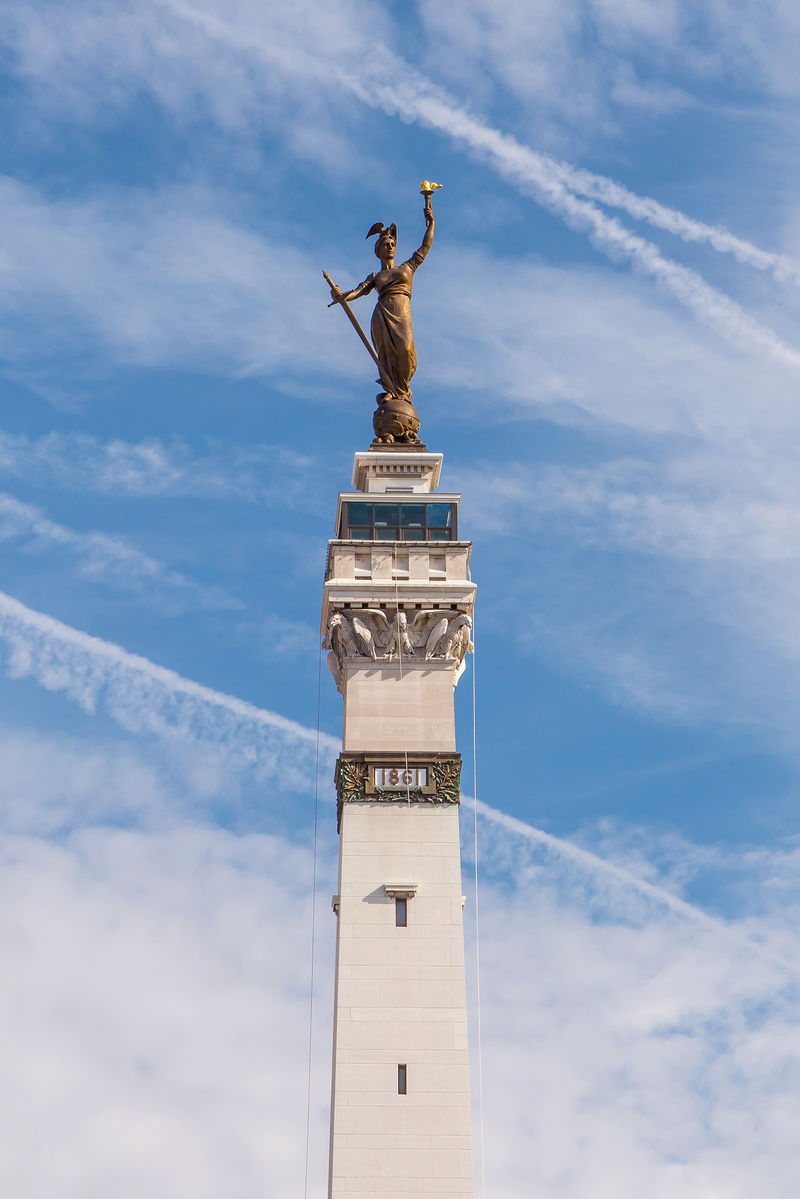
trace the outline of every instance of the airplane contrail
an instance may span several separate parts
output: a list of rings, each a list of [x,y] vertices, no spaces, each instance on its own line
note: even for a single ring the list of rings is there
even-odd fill
[[[195,682],[109,642],[80,631],[28,607],[0,591],[0,642],[6,642],[5,670],[13,678],[31,677],[48,690],[63,692],[89,714],[101,709],[128,731],[152,733],[160,737],[198,740],[214,747],[241,768],[253,768],[265,775],[279,775],[283,784],[294,790],[307,790],[313,778],[317,732],[283,716]],[[319,735],[321,755],[328,764],[339,750],[339,740],[323,733]]]
[[[279,773],[284,786],[307,791],[313,776],[317,731],[282,716],[195,682],[111,642],[89,635],[29,607],[0,591],[0,641],[7,645],[5,671],[13,678],[31,677],[48,690],[63,692],[90,714],[101,708],[128,731],[143,732],[166,738],[190,737],[221,750],[238,768],[253,768],[268,776]],[[524,841],[533,842],[562,859],[573,862],[589,874],[602,875],[689,920],[733,941],[739,949],[746,948],[797,974],[797,968],[739,934],[735,927],[618,865],[478,800],[478,815]],[[330,764],[341,747],[339,740],[323,732],[320,736],[321,755]],[[464,796],[464,802],[472,805],[475,801]]]
[[[600,175],[593,180],[571,174],[571,169],[529,149],[510,136],[474,117],[439,88],[379,45],[353,69],[353,64],[323,60],[311,50],[292,55],[291,64],[282,48],[267,42],[259,29],[249,27],[244,33],[211,14],[194,11],[179,0],[169,0],[170,9],[228,46],[297,73],[313,73],[317,79],[325,77],[369,106],[442,133],[483,158],[499,174],[573,228],[588,233],[593,243],[612,260],[626,259],[739,349],[745,342],[794,369],[800,369],[800,352],[746,313],[733,299],[713,287],[697,272],[663,255],[655,244],[642,237],[602,211],[587,196],[590,192],[610,204],[612,197],[632,215],[657,217],[665,228],[670,221],[678,229],[675,215],[644,200],[622,204],[624,189],[615,191]],[[733,240],[741,258],[764,265],[763,252],[717,228],[708,244],[733,250]],[[797,268],[781,259],[781,270],[790,273]],[[694,240],[699,240],[702,227],[696,222]]]
[[[358,78],[348,78],[349,89],[367,104],[441,132],[481,156],[495,171],[574,228],[588,233],[593,243],[613,260],[626,259],[656,281],[668,293],[737,347],[747,342],[795,369],[800,368],[800,350],[786,343],[744,311],[735,301],[709,284],[699,273],[663,255],[656,245],[605,214],[592,201],[580,198],[567,184],[563,172],[553,170],[544,158],[533,154],[512,137],[484,123],[415,78],[386,82],[381,73],[364,72]]]
[[[709,914],[699,907],[609,861],[562,838],[557,837],[484,802],[463,796],[463,801],[476,808],[479,816],[521,839],[537,845],[560,858],[574,863],[586,874],[610,878],[626,889],[635,891],[660,907],[668,909],[677,915],[730,941],[740,951],[753,954],[796,976],[800,976],[800,966],[795,962],[776,954],[739,931],[735,925]]]

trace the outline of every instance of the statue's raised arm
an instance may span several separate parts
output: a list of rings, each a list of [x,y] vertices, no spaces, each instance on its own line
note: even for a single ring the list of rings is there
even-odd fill
[[[410,307],[414,273],[423,262],[433,242],[435,224],[430,197],[441,185],[424,180],[419,189],[425,200],[424,213],[426,228],[421,245],[406,262],[395,265],[397,225],[373,224],[366,237],[378,236],[374,250],[382,266],[350,291],[343,293],[330,280],[332,303],[341,304],[378,366],[380,383],[384,389],[377,397],[378,408],[373,417],[377,443],[401,443],[418,445],[419,418],[413,406],[410,382],[417,366]],[[374,289],[378,296],[371,323],[371,347],[349,308],[349,302],[367,294]]]

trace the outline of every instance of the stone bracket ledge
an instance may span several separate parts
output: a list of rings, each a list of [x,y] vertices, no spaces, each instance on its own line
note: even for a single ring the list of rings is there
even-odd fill
[[[388,883],[384,884],[384,893],[389,898],[411,899],[417,896],[419,888],[418,884],[406,882],[404,883]]]
[[[337,761],[334,777],[337,794],[337,827],[340,831],[344,803],[407,803],[460,804],[461,754],[453,752],[382,752],[341,753]]]

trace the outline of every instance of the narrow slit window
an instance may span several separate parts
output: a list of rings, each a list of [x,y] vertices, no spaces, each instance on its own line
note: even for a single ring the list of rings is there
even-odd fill
[[[403,1095],[407,1094],[407,1064],[398,1064],[398,1094]]]
[[[408,903],[407,898],[396,898],[395,902],[396,908],[396,927],[407,927]]]

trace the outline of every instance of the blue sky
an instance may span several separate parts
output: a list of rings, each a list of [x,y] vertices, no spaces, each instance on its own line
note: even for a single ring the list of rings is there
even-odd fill
[[[355,450],[368,447],[374,390],[372,366],[339,311],[328,311],[322,268],[350,286],[374,269],[369,225],[397,221],[403,257],[422,239],[420,178],[438,178],[436,242],[415,283],[416,398],[426,445],[445,454],[443,486],[463,492],[461,532],[474,540],[476,620],[487,1190],[500,1199],[648,1195],[732,1199],[795,1196],[798,1164],[798,831],[800,311],[797,115],[800,15],[791,4],[626,0],[374,4],[364,1],[7,2],[1,29],[0,534],[4,567],[0,613],[1,949],[10,983],[0,1000],[7,1078],[0,1100],[12,1147],[0,1166],[3,1192],[21,1197],[252,1196],[300,1188],[304,1180],[308,958],[320,600],[326,543]],[[341,701],[323,674],[318,979],[311,1145],[312,1194],[324,1189],[335,831],[330,783]],[[461,751],[471,753],[470,675],[457,690]],[[465,872],[473,868],[466,805]]]

